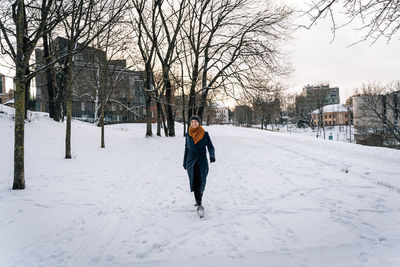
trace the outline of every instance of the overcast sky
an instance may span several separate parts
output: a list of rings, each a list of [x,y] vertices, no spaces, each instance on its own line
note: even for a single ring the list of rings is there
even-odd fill
[[[372,45],[370,41],[360,43],[350,47],[347,47],[360,39],[362,35],[353,29],[357,25],[351,25],[337,31],[335,39],[332,41],[333,34],[330,30],[331,24],[328,19],[320,20],[317,25],[309,30],[305,29],[301,29],[294,33],[293,39],[289,45],[289,59],[295,70],[288,81],[291,91],[300,92],[303,86],[310,84],[316,84],[327,81],[333,86],[338,86],[340,91],[341,103],[344,103],[349,96],[351,96],[355,88],[361,87],[363,83],[374,82],[379,82],[386,83],[400,79],[400,45],[399,36],[388,43],[383,39]],[[286,0],[288,4],[299,9],[305,6],[304,1],[294,0]],[[344,22],[344,18],[339,15],[337,23]]]
[[[292,39],[284,49],[288,52],[288,59],[292,64],[294,71],[288,80],[284,80],[291,92],[300,92],[305,85],[310,84],[317,84],[323,82],[329,82],[331,86],[335,86],[339,87],[340,91],[341,102],[344,103],[348,97],[352,95],[355,88],[361,87],[363,83],[374,82],[379,82],[386,83],[400,79],[400,45],[399,36],[391,41],[387,44],[385,40],[380,40],[371,46],[371,41],[364,42],[350,47],[347,46],[359,40],[361,35],[354,30],[352,25],[336,32],[336,38],[332,41],[333,36],[330,30],[331,25],[328,19],[318,21],[320,22],[310,30],[302,29],[295,32]],[[297,0],[285,0],[288,4],[297,9],[305,8],[305,1]],[[11,76],[14,74],[0,65],[0,72]],[[7,80],[7,89],[12,88],[11,78]],[[339,15],[337,23],[341,23],[341,19]],[[225,103],[230,106],[232,103]]]

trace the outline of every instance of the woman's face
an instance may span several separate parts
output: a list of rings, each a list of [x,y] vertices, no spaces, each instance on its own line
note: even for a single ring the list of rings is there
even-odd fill
[[[197,128],[199,126],[199,122],[196,120],[191,120],[191,127],[193,128]]]

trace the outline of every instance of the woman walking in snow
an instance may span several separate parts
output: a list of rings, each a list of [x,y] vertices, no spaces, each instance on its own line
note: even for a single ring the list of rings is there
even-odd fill
[[[186,135],[185,148],[183,166],[185,170],[187,170],[190,182],[190,186],[191,192],[194,192],[196,202],[195,206],[199,206],[202,210],[202,198],[203,192],[205,188],[206,183],[206,179],[209,169],[206,154],[206,147],[208,148],[210,159],[210,163],[215,162],[215,151],[212,143],[208,133],[202,128],[201,124],[201,120],[199,116],[195,115],[191,117],[189,131]]]

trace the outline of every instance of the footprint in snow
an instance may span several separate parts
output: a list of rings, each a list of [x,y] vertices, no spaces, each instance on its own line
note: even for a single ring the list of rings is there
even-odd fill
[[[364,252],[360,252],[359,256],[359,260],[364,263],[368,261],[367,254],[368,256],[368,254]]]
[[[290,250],[289,249],[285,247],[286,248],[282,248],[280,249],[281,253],[283,253],[285,255],[291,255]]]
[[[289,238],[294,239],[296,238],[296,236],[293,230],[289,229],[286,229],[285,235]]]
[[[147,255],[147,253],[138,253],[136,256],[136,258],[141,259],[145,258]]]
[[[49,208],[49,206],[41,204],[35,204],[35,206],[45,208]]]

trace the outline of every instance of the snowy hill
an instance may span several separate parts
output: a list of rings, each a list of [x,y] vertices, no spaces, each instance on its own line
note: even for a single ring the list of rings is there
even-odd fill
[[[177,125],[178,138],[144,138],[145,124],[112,125],[106,128],[106,149],[100,149],[100,129],[92,125],[74,121],[72,125],[72,160],[64,160],[65,124],[52,121],[43,113],[34,113],[32,121],[26,124],[26,190],[12,192],[13,144],[13,123],[10,111],[0,114],[0,266],[400,266],[400,175],[400,151],[338,142],[330,142],[316,138],[227,126],[207,126],[216,150],[216,162],[211,165],[203,201],[206,213],[205,219],[200,220],[195,212],[193,195],[189,191],[187,175],[182,166],[184,142],[181,125]]]

